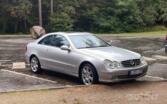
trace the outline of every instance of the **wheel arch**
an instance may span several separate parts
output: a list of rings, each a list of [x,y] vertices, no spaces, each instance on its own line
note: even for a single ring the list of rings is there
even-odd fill
[[[29,63],[33,57],[39,58],[36,56],[38,55],[32,54],[31,54],[29,59]]]
[[[99,75],[97,69],[93,63],[89,61],[85,61],[81,62],[81,64],[79,66],[79,71],[78,69],[79,78],[81,74],[81,69],[84,64],[89,64],[93,66],[95,70],[98,80],[99,80]]]

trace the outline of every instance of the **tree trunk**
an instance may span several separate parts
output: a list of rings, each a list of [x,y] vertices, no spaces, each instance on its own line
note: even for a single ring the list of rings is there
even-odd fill
[[[18,32],[18,22],[19,21],[15,22],[14,27],[14,33]]]
[[[27,20],[26,22],[27,19],[25,17],[24,22],[24,29],[26,33],[27,31]]]
[[[5,19],[3,22],[2,33],[5,33],[6,31],[6,27],[7,27]]]

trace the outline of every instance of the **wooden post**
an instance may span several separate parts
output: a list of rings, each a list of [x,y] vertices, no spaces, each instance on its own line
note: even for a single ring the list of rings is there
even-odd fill
[[[54,7],[53,4],[54,6],[53,2],[54,4],[53,0],[51,0],[51,16],[54,12]]]
[[[39,12],[39,24],[42,28],[43,23],[42,22],[42,2],[43,1],[39,0],[38,1],[39,6],[38,4]]]

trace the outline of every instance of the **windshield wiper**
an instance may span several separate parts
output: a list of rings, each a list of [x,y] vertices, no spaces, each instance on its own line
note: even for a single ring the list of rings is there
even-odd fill
[[[111,45],[103,45],[99,46],[95,46],[83,47],[78,48],[80,49],[87,48],[91,48],[104,47],[109,47]]]
[[[96,46],[99,47],[108,47],[112,45],[102,45],[100,46]]]

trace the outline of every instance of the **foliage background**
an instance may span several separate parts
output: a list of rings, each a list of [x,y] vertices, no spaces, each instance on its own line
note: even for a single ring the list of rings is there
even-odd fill
[[[50,9],[50,0],[42,0],[43,27],[46,28],[47,32],[56,31],[85,31],[105,33],[110,33],[131,32],[149,31],[158,30],[166,30],[167,22],[167,0],[54,0],[54,12],[51,16]],[[34,25],[38,25],[38,0],[0,0],[0,33],[28,33],[30,28]]]

